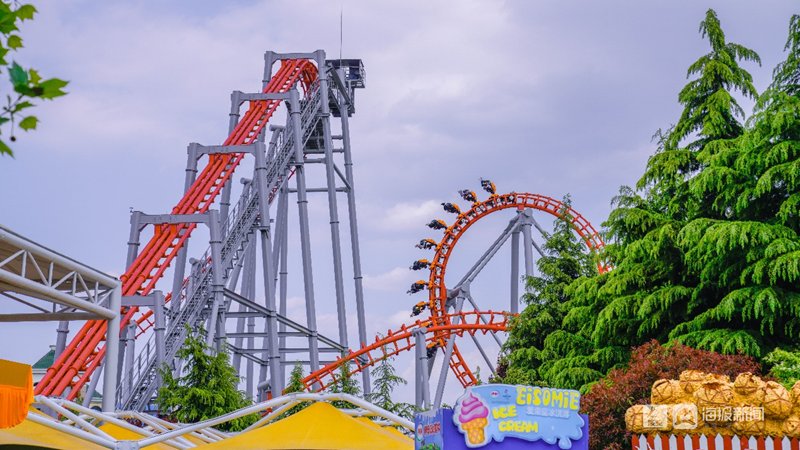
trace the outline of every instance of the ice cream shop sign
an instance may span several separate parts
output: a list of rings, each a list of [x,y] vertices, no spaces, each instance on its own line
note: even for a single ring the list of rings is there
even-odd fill
[[[471,448],[482,447],[492,441],[503,442],[507,436],[527,441],[542,441],[548,444],[555,444],[562,449],[573,449],[572,442],[583,437],[583,430],[586,420],[579,415],[580,397],[579,391],[525,386],[499,385],[483,385],[470,388],[457,400],[453,415],[453,422],[464,435],[467,447]]]
[[[436,414],[442,422],[442,437],[436,441],[446,449],[476,448],[512,450],[517,449],[544,449],[583,450],[588,449],[588,418],[580,413],[580,395],[578,391],[527,386],[494,384],[469,387],[456,402],[453,410],[444,409]]]

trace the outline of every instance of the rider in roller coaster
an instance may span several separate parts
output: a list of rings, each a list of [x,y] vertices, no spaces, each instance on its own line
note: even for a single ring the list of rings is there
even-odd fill
[[[460,196],[466,201],[468,201],[472,203],[477,203],[478,201],[477,196],[475,192],[467,189],[463,189],[465,190],[460,190],[458,191]]]
[[[457,214],[461,214],[461,211],[457,204],[450,203],[442,203],[442,205],[445,211],[450,213]]]
[[[413,294],[418,292],[428,287],[428,282],[424,280],[419,280],[412,284],[410,288],[407,292],[409,294]]]
[[[428,358],[432,358],[436,353],[437,349],[439,348],[439,344],[436,342],[431,342],[426,346],[427,350],[427,356]]]
[[[490,180],[481,178],[481,186],[486,192],[490,193],[490,197],[486,202],[487,205],[491,207],[495,205],[495,202],[499,196],[496,193],[496,187],[494,183]]]
[[[411,267],[410,266],[410,270],[421,270],[429,267],[430,266],[430,262],[426,259],[419,259],[421,260],[414,261]]]
[[[427,226],[432,229],[436,230],[448,228],[445,222],[439,219],[435,219],[428,223]]]
[[[481,178],[481,186],[484,190],[493,195],[497,194],[496,193],[496,187],[494,183],[490,180]]]
[[[415,246],[416,248],[423,249],[428,249],[435,248],[438,244],[437,242],[432,239],[428,238],[422,240],[417,244]]]
[[[428,305],[428,301],[421,301],[414,305],[412,312],[411,317],[414,317],[419,315],[426,309]]]

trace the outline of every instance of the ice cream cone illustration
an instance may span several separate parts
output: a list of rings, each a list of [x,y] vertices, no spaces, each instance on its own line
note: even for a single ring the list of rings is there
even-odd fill
[[[488,424],[488,409],[480,399],[470,392],[468,397],[461,402],[458,417],[460,430],[465,433],[469,444],[476,445],[486,442],[485,428]]]

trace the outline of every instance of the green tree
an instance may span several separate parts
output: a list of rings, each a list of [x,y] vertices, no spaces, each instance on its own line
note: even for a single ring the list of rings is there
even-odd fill
[[[161,411],[184,423],[195,423],[222,415],[250,405],[251,403],[245,396],[243,392],[238,390],[239,377],[229,361],[229,355],[225,350],[213,354],[201,335],[193,334],[187,324],[188,336],[184,344],[178,352],[177,357],[185,362],[185,375],[175,378],[167,365],[160,372],[163,382],[162,386],[159,390],[156,401]],[[257,420],[257,415],[253,414],[236,419],[220,425],[220,429],[227,431],[240,431]]]
[[[342,393],[357,396],[361,394],[360,388],[357,381],[354,379],[350,370],[350,362],[347,361],[339,365],[338,370],[338,374],[335,378],[334,382],[328,389],[329,392],[334,393]],[[332,402],[333,406],[342,409],[351,409],[356,408],[356,406],[346,401],[337,400],[337,401]]]
[[[700,26],[700,34],[708,40],[712,51],[690,64],[686,77],[695,77],[679,92],[678,101],[684,107],[678,122],[665,133],[658,132],[659,150],[649,161],[645,173],[636,186],[644,192],[651,211],[665,215],[664,219],[685,219],[699,210],[708,214],[709,198],[695,198],[689,192],[688,180],[704,169],[705,165],[698,158],[698,154],[708,146],[707,152],[725,146],[724,142],[740,136],[743,130],[744,113],[732,93],[737,90],[746,97],[755,98],[757,93],[752,81],[752,76],[738,64],[738,60],[760,62],[760,58],[754,51],[735,43],[727,42],[716,13],[710,8]]]
[[[544,373],[548,361],[553,359],[553,349],[545,350],[545,342],[551,334],[559,331],[567,313],[570,299],[566,290],[572,282],[581,277],[590,277],[598,274],[592,256],[588,251],[586,245],[575,233],[570,223],[573,219],[568,212],[571,205],[571,200],[568,194],[562,199],[563,207],[553,225],[553,233],[545,236],[546,240],[542,247],[544,255],[536,261],[539,275],[526,278],[526,292],[522,299],[526,306],[518,317],[513,320],[507,341],[504,345],[499,374],[503,383],[547,385],[560,384]]]
[[[35,129],[39,121],[36,116],[29,114],[30,108],[36,106],[31,102],[38,99],[48,100],[67,94],[62,90],[68,82],[55,78],[45,79],[34,69],[26,69],[13,60],[9,65],[8,54],[23,47],[22,39],[19,34],[19,27],[22,22],[32,19],[37,11],[33,5],[27,4],[20,4],[16,1],[0,0],[0,72],[4,67],[8,73],[10,85],[5,87],[6,93],[6,101],[0,112],[0,134],[6,126],[12,142],[16,140],[14,130],[16,126],[26,131]],[[7,154],[13,156],[13,152],[4,139],[0,138],[0,155]]]
[[[302,364],[298,360],[295,364],[290,374],[289,381],[284,391],[285,394],[305,392],[305,386],[302,381],[304,377]],[[279,416],[277,420],[283,419],[296,413],[306,408],[310,404],[307,402],[300,402],[290,408],[285,412]]]
[[[605,341],[626,348],[653,338],[668,342],[676,325],[697,314],[719,298],[706,291],[712,284],[698,276],[692,259],[680,238],[687,221],[714,217],[709,206],[715,204],[712,196],[699,195],[691,190],[691,180],[709,167],[707,155],[712,155],[736,143],[743,130],[743,113],[731,92],[736,90],[752,98],[756,93],[750,74],[738,65],[738,60],[759,61],[758,55],[743,46],[727,42],[714,10],[709,10],[700,26],[700,33],[709,40],[711,52],[701,57],[689,67],[688,76],[696,76],[680,93],[679,102],[685,107],[677,124],[659,138],[659,151],[650,159],[645,173],[637,186],[641,194],[623,191],[617,200],[619,207],[609,216],[608,227],[620,248],[614,248],[617,265],[598,292],[605,304],[599,315],[592,339],[601,349]],[[726,348],[728,352],[747,351],[740,345]]]
[[[399,386],[407,384],[407,381],[398,374],[393,364],[394,357],[387,357],[380,361],[373,369],[371,373],[373,377],[372,390],[366,397],[367,400],[377,406],[410,420],[413,420],[414,410],[414,405],[403,402],[396,402],[392,399],[392,395],[395,389]]]
[[[790,22],[787,59],[775,68],[772,85],[757,99],[755,114],[749,119],[746,133],[730,144],[698,155],[709,168],[689,183],[697,197],[713,197],[716,219],[696,218],[681,231],[679,238],[689,262],[688,268],[698,274],[699,286],[694,296],[702,299],[692,318],[676,326],[670,335],[690,345],[726,352],[744,351],[752,355],[762,357],[776,347],[793,347],[800,336],[800,292],[797,282],[800,278],[800,156],[800,104],[797,81],[800,76],[800,19],[794,15]]]
[[[669,135],[668,147],[672,149],[678,148],[683,141],[696,133],[697,139],[687,144],[688,149],[699,150],[712,140],[735,138],[742,133],[743,127],[737,118],[744,119],[744,112],[730,92],[737,89],[747,97],[754,98],[758,95],[752,83],[752,76],[738,65],[738,60],[760,62],[760,58],[756,52],[739,44],[727,42],[719,20],[714,10],[709,9],[704,20],[700,24],[699,31],[703,37],[707,37],[712,51],[701,57],[689,67],[687,76],[697,75],[698,77],[687,84],[679,94],[679,102],[685,107],[678,122]]]
[[[684,325],[719,304],[734,275],[725,272],[725,261],[716,261],[709,269],[710,254],[704,252],[724,251],[731,246],[722,242],[702,241],[700,225],[730,218],[732,194],[722,195],[712,190],[704,191],[699,187],[715,185],[708,182],[707,174],[730,175],[722,163],[730,161],[730,150],[740,145],[745,128],[742,122],[744,114],[733,96],[733,91],[752,98],[756,93],[750,74],[739,66],[739,61],[760,61],[756,53],[740,45],[727,42],[716,14],[710,9],[699,27],[701,35],[709,41],[711,51],[689,66],[688,77],[692,78],[678,97],[684,109],[677,123],[665,131],[656,133],[657,151],[649,160],[644,174],[635,188],[623,187],[613,202],[614,208],[605,224],[609,241],[604,256],[613,262],[614,270],[601,276],[579,278],[564,289],[570,299],[561,328],[545,339],[545,350],[556,356],[545,369],[552,379],[586,391],[592,384],[584,383],[626,363],[631,347],[653,339],[665,342],[676,339],[693,346],[730,353],[742,352],[758,356],[759,347],[745,330],[721,329],[704,336],[694,334],[709,323],[694,322],[691,328]],[[736,258],[742,256],[731,252],[727,257]]]

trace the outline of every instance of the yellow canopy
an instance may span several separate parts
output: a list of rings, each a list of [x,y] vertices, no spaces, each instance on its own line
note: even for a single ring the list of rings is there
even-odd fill
[[[375,426],[379,426],[380,429],[386,432],[388,432],[396,436],[407,437],[403,433],[393,426],[385,425],[382,426],[377,424],[367,417],[360,417],[356,420],[359,420],[370,425]]]
[[[372,450],[376,449],[393,450],[409,450],[413,448],[413,440],[388,430],[384,430],[378,425],[353,418],[325,402],[318,402],[287,418],[215,443],[199,447],[204,450],[219,449],[242,450],[258,449],[281,450],[307,449],[312,450]]]
[[[139,440],[144,438],[145,434],[136,432],[128,429],[123,428],[111,423],[106,423],[98,427],[103,431],[112,437],[118,440]],[[143,448],[155,450],[173,450],[176,448],[163,443],[157,443]]]
[[[22,423],[25,419],[33,398],[32,370],[31,366],[10,361],[0,359],[0,428],[10,428]]]
[[[105,450],[105,447],[100,446],[79,438],[43,425],[38,424],[28,419],[15,427],[7,429],[0,429],[0,444],[7,444],[26,445],[57,449],[100,449]]]

